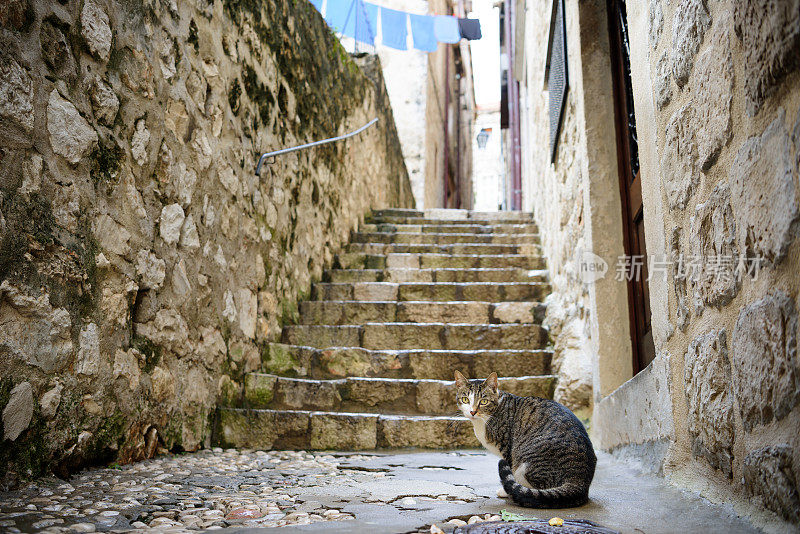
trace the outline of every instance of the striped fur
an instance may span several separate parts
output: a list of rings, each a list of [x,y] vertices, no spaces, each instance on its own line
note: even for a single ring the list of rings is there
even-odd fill
[[[557,402],[537,397],[520,397],[497,390],[497,378],[494,373],[484,381],[478,380],[469,381],[456,371],[457,401],[460,409],[472,422],[477,434],[480,428],[483,446],[499,451],[502,458],[498,465],[499,475],[504,489],[517,505],[538,508],[562,508],[580,506],[588,501],[588,491],[594,475],[596,459],[591,442],[583,425],[572,412]]]

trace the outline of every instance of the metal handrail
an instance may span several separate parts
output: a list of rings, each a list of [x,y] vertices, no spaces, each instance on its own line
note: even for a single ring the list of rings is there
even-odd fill
[[[379,121],[377,117],[363,126],[349,133],[339,136],[292,147],[286,148],[271,152],[263,153],[259,159],[255,171],[256,176],[260,176],[260,170],[265,159],[268,158],[309,148],[345,139],[357,135]]]

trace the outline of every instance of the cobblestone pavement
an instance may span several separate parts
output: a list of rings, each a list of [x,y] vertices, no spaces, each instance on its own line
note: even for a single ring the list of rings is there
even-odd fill
[[[496,520],[502,510],[539,518],[588,519],[623,533],[674,534],[676,518],[680,518],[680,532],[757,533],[757,529],[734,513],[730,507],[714,505],[695,494],[679,491],[658,477],[646,475],[604,453],[598,453],[598,465],[588,505],[568,510],[534,510],[520,508],[498,497],[497,459],[482,451],[462,450],[453,452],[403,451],[368,453],[270,452],[216,449],[189,454],[164,456],[127,466],[84,470],[65,482],[53,477],[40,479],[14,492],[0,493],[0,532],[86,532],[101,531],[182,532],[224,528],[224,534],[264,534],[280,527],[280,531],[387,534],[430,531],[432,523],[449,533],[463,521]]]
[[[319,479],[348,478],[338,468],[340,460],[330,455],[299,452],[226,451],[216,449],[192,454],[165,456],[135,464],[117,467],[85,470],[66,482],[53,477],[38,480],[15,492],[0,493],[0,532],[84,532],[126,530],[155,530],[175,533],[189,530],[218,529],[229,526],[278,526],[326,521],[343,521],[354,517],[333,508],[298,502],[295,495],[297,487],[317,485]],[[355,473],[352,477],[373,479],[372,473]]]

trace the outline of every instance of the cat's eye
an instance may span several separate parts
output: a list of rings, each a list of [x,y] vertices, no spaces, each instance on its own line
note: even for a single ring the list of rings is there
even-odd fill
[[[486,399],[482,399],[479,401],[479,405],[486,405],[490,402]]]
[[[465,403],[465,404],[469,402],[469,398],[466,396],[461,396],[459,400],[460,400],[461,403]]]

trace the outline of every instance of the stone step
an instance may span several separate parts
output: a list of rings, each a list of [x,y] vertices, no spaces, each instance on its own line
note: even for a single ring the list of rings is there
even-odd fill
[[[485,212],[451,209],[439,209],[417,210],[390,208],[374,210],[367,219],[371,221],[383,221],[389,219],[423,219],[446,222],[467,221],[504,222],[533,221],[533,214],[528,212],[506,211]]]
[[[406,414],[425,415],[452,415],[458,411],[455,396],[455,384],[452,380],[406,379],[352,377],[330,380],[322,380],[282,377],[270,374],[250,373],[245,376],[244,399],[248,408],[287,410],[316,410],[355,413]],[[499,388],[503,391],[522,396],[552,397],[557,377],[551,375],[541,376],[503,377],[499,381]]]
[[[362,414],[318,411],[297,411],[218,408],[212,442],[217,446],[226,448],[310,450],[330,449],[343,450],[369,450],[377,448],[399,448],[404,447],[443,448],[478,447],[471,424],[463,417]]]
[[[364,269],[340,269],[326,270],[323,275],[325,282],[336,283],[381,282],[398,283],[469,283],[478,282],[482,283],[547,282],[548,278],[547,271],[540,269],[536,270],[513,268],[436,268],[420,269],[416,268]]]
[[[396,323],[472,323],[476,324],[485,323],[495,324],[510,323],[541,323],[544,318],[545,307],[541,303],[529,302],[505,302],[497,303],[477,301],[451,301],[441,302],[419,301],[340,301],[314,300],[300,303],[300,324],[311,325],[346,325],[379,322]]]
[[[477,234],[471,233],[398,233],[368,232],[362,230],[351,234],[351,243],[400,244],[502,244],[510,245],[519,244],[527,245],[538,244],[539,240],[539,234],[517,233],[512,234],[494,233]]]
[[[379,301],[389,300],[410,301],[420,300],[435,301],[485,301],[489,302],[518,301],[541,301],[552,291],[549,284],[540,282],[522,283],[503,283],[489,282],[457,283],[453,282],[423,283],[361,282],[354,283],[317,283],[312,286],[312,300],[346,300]]]
[[[538,235],[538,226],[534,223],[509,223],[479,224],[474,221],[459,221],[434,224],[415,224],[365,223],[360,226],[360,231],[367,232],[395,233],[399,234],[408,233],[444,233],[492,235],[497,234],[529,234]]]
[[[537,257],[541,256],[541,248],[537,243],[513,244],[471,243],[441,244],[388,243],[350,243],[346,248],[347,253],[386,254],[393,254],[397,253],[406,254],[445,254],[449,255],[464,254],[491,255],[507,255],[518,254]]]
[[[548,343],[547,329],[535,324],[455,324],[433,323],[367,323],[362,325],[291,325],[283,327],[282,340],[285,344],[310,346],[318,348],[339,347],[362,347],[368,349],[458,349],[465,350],[488,349],[541,349],[546,347]]]
[[[356,347],[336,347],[321,349],[305,346],[270,343],[262,354],[262,370],[267,373],[323,379],[339,378],[348,376],[448,380],[452,379],[454,370],[458,369],[471,377],[486,377],[493,371],[504,377],[551,374],[552,352],[545,350],[495,350],[429,350],[425,349],[395,350],[373,350]]]
[[[544,269],[545,265],[544,259],[537,256],[510,254],[500,255],[453,254],[433,253],[414,254],[410,253],[370,254],[355,252],[337,254],[335,262],[336,267],[344,269],[397,269],[457,268],[461,269],[492,268]]]

